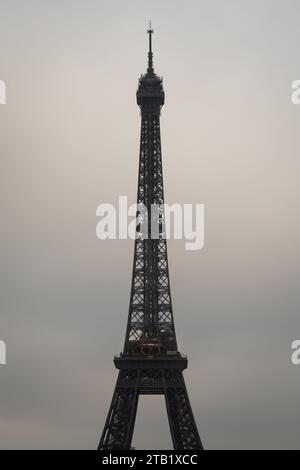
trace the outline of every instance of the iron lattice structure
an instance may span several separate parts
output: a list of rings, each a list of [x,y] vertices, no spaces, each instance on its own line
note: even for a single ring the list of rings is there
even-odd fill
[[[181,355],[177,347],[170,290],[167,250],[163,204],[164,199],[160,129],[160,110],[164,103],[164,93],[162,79],[157,76],[153,67],[152,38],[153,31],[151,25],[148,31],[149,37],[148,67],[146,73],[140,77],[137,93],[137,103],[141,111],[141,133],[137,200],[138,204],[137,223],[131,292],[127,328],[123,352],[114,359],[115,365],[120,370],[111,404],[98,449],[103,450],[117,450],[130,449],[134,428],[139,394],[164,394],[174,450],[203,449],[190,404],[182,371],[187,367],[187,358]],[[141,236],[140,226],[147,222],[148,237]],[[150,230],[154,225],[158,227],[155,238]],[[147,209],[148,218],[145,222],[145,212],[138,208],[143,207]],[[150,216],[154,204],[160,209]]]

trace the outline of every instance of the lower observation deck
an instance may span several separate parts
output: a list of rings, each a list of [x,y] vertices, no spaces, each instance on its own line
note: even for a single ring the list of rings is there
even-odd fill
[[[129,390],[134,393],[145,395],[167,394],[166,390],[182,388],[183,380],[182,375],[182,371],[187,368],[187,358],[179,353],[175,352],[162,355],[141,355],[135,356],[122,354],[114,358],[115,365],[120,371],[119,388],[125,390]]]
[[[168,353],[161,355],[127,355],[122,353],[119,355],[114,357],[114,363],[117,369],[154,369],[158,370],[163,369],[174,369],[181,370],[187,369],[188,361],[186,356],[176,352],[174,353]]]

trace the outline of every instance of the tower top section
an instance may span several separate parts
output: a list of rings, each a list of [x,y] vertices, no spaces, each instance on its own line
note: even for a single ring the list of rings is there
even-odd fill
[[[152,25],[150,20],[148,31],[147,31],[149,38],[148,61],[147,73],[141,75],[139,82],[137,93],[137,103],[140,108],[142,113],[159,113],[161,108],[164,103],[164,92],[162,82],[162,78],[158,77],[154,70],[153,63],[152,36],[154,32]]]

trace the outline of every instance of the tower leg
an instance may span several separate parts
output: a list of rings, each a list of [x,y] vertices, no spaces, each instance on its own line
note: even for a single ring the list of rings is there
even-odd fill
[[[165,398],[167,411],[173,446],[174,450],[202,450],[203,448],[189,400],[182,371],[178,369],[150,369],[121,369],[117,381],[110,408],[99,445],[98,450],[129,450],[131,446],[137,410],[139,394],[164,394]]]
[[[190,403],[187,392],[182,372],[178,370],[163,370],[163,381],[166,404],[170,428],[174,450],[203,450],[203,448],[197,428]]]
[[[119,371],[119,373],[109,412],[107,418],[103,432],[99,444],[98,450],[123,450],[130,449],[134,427],[138,402],[138,393],[139,371],[125,370]]]

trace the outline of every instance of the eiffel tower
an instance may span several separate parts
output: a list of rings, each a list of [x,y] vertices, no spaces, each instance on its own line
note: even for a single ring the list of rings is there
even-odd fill
[[[148,31],[149,39],[148,66],[147,71],[139,80],[137,95],[137,103],[141,112],[141,131],[137,198],[138,208],[143,205],[150,215],[152,205],[157,204],[160,209],[156,218],[159,236],[151,237],[151,225],[154,221],[152,215],[147,237],[140,237],[140,226],[143,222],[144,215],[142,211],[137,211],[137,230],[135,244],[132,281],[127,328],[123,352],[114,358],[114,363],[119,372],[111,404],[99,445],[98,450],[122,450],[131,448],[139,396],[140,394],[153,395],[164,394],[173,445],[175,450],[194,449],[201,450],[202,446],[188,396],[182,371],[187,368],[187,358],[178,351],[174,323],[170,289],[167,250],[163,204],[164,200],[160,130],[160,110],[164,103],[164,93],[162,80],[154,71],[153,64],[152,41],[153,30],[150,23]]]

